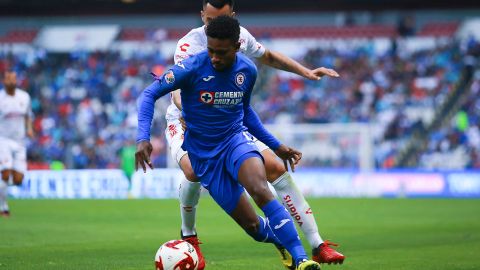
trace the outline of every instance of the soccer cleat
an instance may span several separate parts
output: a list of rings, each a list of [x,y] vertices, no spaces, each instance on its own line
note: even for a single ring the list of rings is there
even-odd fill
[[[198,270],[203,270],[205,267],[206,263],[203,255],[200,249],[200,246],[199,246],[201,243],[198,238],[197,235],[185,236],[184,237],[182,232],[181,235],[182,240],[183,240],[191,244],[195,249],[198,256]]]
[[[315,247],[312,251],[312,259],[317,262],[319,263],[338,264],[342,264],[345,258],[345,256],[329,246],[338,246],[338,244],[333,243],[327,240],[325,242],[321,244],[316,248]]]
[[[284,247],[275,245],[276,248],[279,253],[282,264],[286,267],[285,268],[292,270],[295,270],[295,264],[293,259],[291,255]]]
[[[5,211],[1,211],[0,215],[4,217],[10,217],[10,212],[7,210],[3,210]]]
[[[303,260],[297,265],[296,270],[321,270],[320,264],[312,260]]]

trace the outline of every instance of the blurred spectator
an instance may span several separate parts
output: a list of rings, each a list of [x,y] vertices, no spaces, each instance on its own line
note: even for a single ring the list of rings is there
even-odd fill
[[[397,30],[400,36],[405,37],[407,37],[415,35],[415,21],[414,16],[410,14],[411,15],[406,15],[401,17],[398,23]]]
[[[129,180],[133,174],[135,169],[135,164],[134,166],[136,148],[135,144],[133,142],[129,142],[131,143],[127,143],[124,147],[122,147],[120,155],[121,157],[121,169],[125,172],[126,176],[127,176]]]
[[[375,53],[373,41],[354,48],[345,49],[305,48],[305,53],[299,60],[309,66],[333,67],[341,74],[340,78],[309,81],[285,72],[277,72],[259,65],[259,77],[252,103],[264,123],[338,123],[361,122],[374,124],[375,162],[378,168],[390,168],[396,156],[416,129],[422,130],[432,119],[435,110],[447,97],[461,77],[463,50],[475,51],[480,46],[471,41],[461,46],[451,40],[436,48],[399,55],[388,51],[383,54]],[[19,71],[19,83],[29,91],[32,97],[32,106],[35,116],[34,127],[37,138],[29,147],[29,160],[34,168],[43,168],[55,161],[62,161],[66,168],[123,168],[129,174],[134,163],[129,161],[132,143],[136,130],[136,99],[145,86],[151,82],[150,69],[160,74],[171,62],[171,57],[162,55],[159,50],[146,53],[133,52],[127,55],[116,52],[76,52],[69,54],[51,54],[39,51],[28,57],[20,53],[12,54],[0,54],[0,68],[10,66]],[[471,86],[472,94],[454,128],[431,133],[432,138],[426,156],[438,153],[453,153],[460,145],[463,150],[455,152],[467,157],[462,164],[467,167],[479,168],[480,123],[479,78]],[[302,166],[320,166],[354,168],[358,163],[358,154],[353,150],[358,141],[354,138],[342,137],[325,139],[321,136],[309,138],[321,143],[300,149],[322,154],[311,160],[302,160]],[[155,167],[165,167],[167,163],[167,147],[164,136],[165,123],[163,114],[170,101],[167,96],[158,101],[152,129],[152,141],[155,151],[152,158]],[[428,167],[429,157],[423,157],[422,166]],[[405,25],[413,26],[413,18],[407,19]]]

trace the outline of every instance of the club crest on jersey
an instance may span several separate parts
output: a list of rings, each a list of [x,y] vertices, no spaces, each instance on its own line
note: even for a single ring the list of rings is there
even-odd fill
[[[164,75],[164,79],[168,85],[169,84],[174,83],[175,79],[175,78],[174,74],[172,70],[170,70]]]
[[[240,73],[237,73],[235,77],[235,81],[236,85],[240,87],[241,86],[244,84],[245,80],[245,75],[243,73],[239,72]]]
[[[204,91],[200,91],[200,100],[202,103],[209,104],[213,104],[214,102],[214,93],[212,92]]]

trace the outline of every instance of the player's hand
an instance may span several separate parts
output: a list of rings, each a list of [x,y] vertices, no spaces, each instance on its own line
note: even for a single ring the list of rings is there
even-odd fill
[[[153,165],[150,159],[150,156],[152,152],[153,148],[150,142],[151,141],[142,141],[138,143],[137,144],[137,149],[135,155],[135,170],[137,171],[139,167],[139,164],[143,169],[144,173],[146,173],[146,168],[145,163],[152,169],[153,169]]]
[[[306,77],[309,79],[314,80],[320,80],[323,76],[338,77],[340,76],[335,70],[326,68],[324,67],[320,67],[313,70],[310,70]]]
[[[180,122],[183,130],[185,132],[187,128],[185,120],[182,115],[179,119]]]
[[[27,133],[25,134],[29,137],[27,138],[34,139],[35,137],[35,135],[33,130],[31,129],[27,129]]]
[[[295,149],[282,144],[279,148],[275,150],[275,154],[283,160],[285,168],[288,172],[288,162],[290,165],[290,167],[293,173],[295,171],[295,167],[301,159],[303,154],[299,151]]]

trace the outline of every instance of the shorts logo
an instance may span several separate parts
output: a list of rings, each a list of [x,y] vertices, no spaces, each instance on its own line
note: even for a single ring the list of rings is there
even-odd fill
[[[213,104],[214,102],[214,93],[212,92],[204,91],[200,91],[200,100],[202,103],[209,104]]]
[[[235,78],[235,82],[238,87],[239,85],[239,87],[243,85],[245,81],[245,76],[244,74],[240,72],[241,73],[237,73]]]
[[[177,134],[177,130],[175,125],[172,124],[168,126],[168,130],[171,138],[172,136],[172,138]]]
[[[170,70],[165,74],[164,78],[167,84],[170,84],[174,82],[175,81],[175,77],[173,72],[174,71]]]

